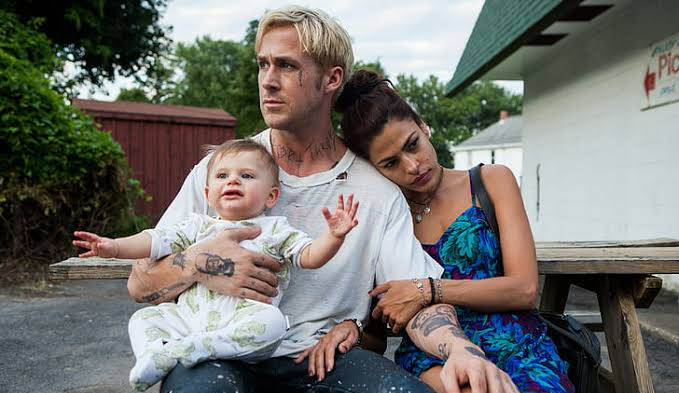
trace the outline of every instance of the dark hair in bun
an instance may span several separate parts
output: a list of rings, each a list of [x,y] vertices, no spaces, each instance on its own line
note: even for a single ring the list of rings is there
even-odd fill
[[[348,80],[334,107],[336,111],[342,114],[340,125],[345,142],[350,149],[358,155],[369,160],[369,147],[374,138],[380,134],[388,121],[393,119],[400,120],[412,120],[419,125],[423,124],[421,118],[403,98],[397,93],[390,81],[374,72],[366,70],[359,70]]]

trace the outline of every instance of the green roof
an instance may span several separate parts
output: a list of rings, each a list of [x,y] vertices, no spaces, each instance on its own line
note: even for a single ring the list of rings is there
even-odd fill
[[[530,40],[555,21],[564,13],[575,8],[583,0],[486,0],[480,13],[452,79],[446,86],[447,95],[451,96],[456,94],[494,67]]]

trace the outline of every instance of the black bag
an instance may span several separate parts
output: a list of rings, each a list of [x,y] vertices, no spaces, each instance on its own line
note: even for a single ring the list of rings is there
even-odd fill
[[[555,344],[559,355],[569,364],[568,373],[569,378],[574,385],[577,393],[599,393],[599,384],[598,373],[601,361],[600,343],[595,334],[570,316],[557,313],[541,312],[541,316],[548,328],[548,334]]]
[[[601,361],[601,350],[600,343],[595,334],[569,315],[547,312],[539,312],[548,329],[547,333],[554,343],[561,358],[568,363],[568,376],[574,386],[577,393],[600,393],[598,374]],[[473,191],[476,196],[490,226],[499,241],[500,235],[494,208],[481,178],[480,172],[482,163],[469,170]],[[503,258],[500,253],[499,259]]]

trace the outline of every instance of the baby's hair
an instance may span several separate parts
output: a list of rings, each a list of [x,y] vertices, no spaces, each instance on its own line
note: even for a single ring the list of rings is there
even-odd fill
[[[259,153],[268,169],[273,179],[274,185],[279,186],[279,168],[271,155],[266,149],[266,148],[252,139],[234,139],[225,142],[219,145],[205,145],[202,147],[206,155],[208,154],[212,154],[207,164],[208,174],[206,181],[206,185],[212,171],[213,167],[220,158],[226,155],[247,152],[254,152]]]

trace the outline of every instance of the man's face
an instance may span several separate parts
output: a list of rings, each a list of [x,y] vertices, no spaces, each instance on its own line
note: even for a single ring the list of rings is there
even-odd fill
[[[225,154],[215,162],[208,175],[208,180],[205,191],[209,206],[215,210],[222,219],[233,220],[241,220],[255,217],[262,213],[265,208],[271,208],[275,203],[278,197],[278,189],[270,172],[259,152],[245,152]]]
[[[324,97],[323,88],[324,77],[319,66],[308,53],[303,53],[297,32],[293,26],[274,27],[263,35],[257,57],[259,68],[258,79],[260,106],[261,112],[267,125],[272,128],[294,132],[297,127],[309,122],[311,116],[318,114]]]

